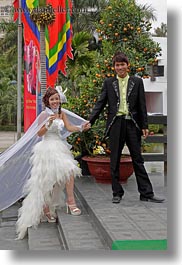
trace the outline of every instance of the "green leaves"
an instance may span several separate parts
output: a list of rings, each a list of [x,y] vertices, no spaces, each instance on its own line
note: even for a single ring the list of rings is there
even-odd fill
[[[156,57],[160,54],[161,50],[158,43],[154,42],[151,37],[150,31],[151,27],[151,22],[147,19],[153,17],[150,13],[150,9],[146,6],[140,6],[136,4],[136,1],[132,0],[110,0],[108,5],[100,14],[101,18],[99,22],[100,23],[96,23],[97,29],[98,34],[99,32],[99,37],[102,42],[102,50],[104,55],[109,52],[112,56],[116,50],[121,50],[128,55],[130,63],[130,75],[137,74],[143,77],[148,77],[147,66],[151,62],[155,64]],[[112,75],[112,70],[105,75]],[[111,70],[113,68],[109,65]]]
[[[78,96],[80,94],[79,85],[80,80],[82,80],[81,76],[87,75],[86,74],[91,65],[93,65],[95,61],[95,52],[93,51],[94,52],[89,51],[88,46],[88,41],[91,37],[90,33],[84,32],[77,32],[73,37],[72,44],[73,52],[72,50],[73,55],[73,59],[68,59],[67,66],[67,78],[70,80],[69,85],[69,91],[72,97]]]
[[[120,50],[127,54],[130,63],[129,72],[130,76],[136,74],[144,78],[150,77],[149,76],[147,65],[156,63],[157,57],[161,51],[159,44],[153,41],[150,33],[151,25],[151,21],[149,20],[152,16],[149,9],[144,6],[138,6],[134,0],[110,0],[105,8],[101,9],[99,21],[95,23],[101,46],[101,50],[93,52],[88,51],[88,45],[89,35],[85,32],[75,33],[72,41],[74,59],[68,61],[68,75],[66,84],[67,84],[69,88],[67,96],[68,98],[68,108],[87,120],[100,94],[104,79],[108,77],[114,76],[114,69],[112,65],[112,57],[117,50]],[[95,124],[92,129],[85,133],[79,134],[79,142],[78,139],[78,135],[75,136],[71,135],[70,141],[76,151],[92,153],[97,146],[106,146],[107,149],[109,144],[104,142],[105,123],[107,116],[107,109],[105,109]]]
[[[11,125],[15,126],[16,122],[17,102],[17,89],[16,85],[11,85],[11,81],[16,80],[17,78],[17,24],[11,21],[7,22],[3,20],[0,24],[0,29],[3,29],[4,33],[3,37],[0,41],[0,58],[1,56],[0,64],[0,125]],[[23,104],[23,99],[22,102]]]

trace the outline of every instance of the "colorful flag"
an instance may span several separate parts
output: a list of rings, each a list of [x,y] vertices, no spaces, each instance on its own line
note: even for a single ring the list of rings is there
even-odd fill
[[[22,22],[24,26],[24,41],[27,46],[32,39],[35,45],[36,45],[38,50],[40,50],[40,30],[37,24],[32,21],[30,17],[30,10],[38,6],[38,0],[21,0],[22,16]]]
[[[66,66],[67,56],[73,58],[71,50],[72,33],[71,20],[72,4],[71,0],[47,0],[47,4],[51,4],[54,10],[56,18],[54,24],[49,25],[45,33],[46,39],[46,58],[47,80],[47,85],[52,87],[55,85],[59,69],[66,76]]]
[[[24,42],[24,130],[25,132],[36,118],[36,111],[40,104],[36,104],[37,99],[36,94],[40,95],[40,44],[39,39],[40,41],[40,36],[39,27],[31,20],[30,15],[30,9],[35,8],[38,4],[38,0],[21,0],[21,19],[23,24]],[[15,0],[13,4],[14,4],[14,20],[17,20],[18,16],[19,1]]]
[[[19,4],[18,0],[14,0],[13,2],[14,10],[14,20],[15,22],[18,18],[18,12]]]
[[[53,87],[56,83],[57,76],[60,70],[66,76],[66,65],[67,57],[73,58],[71,46],[72,36],[71,16],[72,12],[72,4],[71,0],[47,0],[45,4],[51,4],[54,10],[55,14],[55,21],[50,25],[45,27],[46,56],[47,83],[47,87],[49,86]],[[36,0],[21,0],[22,22],[24,26],[24,41],[27,46],[32,39],[38,50],[40,50],[40,29],[38,25],[31,20],[30,15],[30,9],[38,7],[40,1]],[[17,12],[18,4],[18,0],[14,0],[14,5],[15,11],[14,15],[14,19],[18,18]]]
[[[46,52],[45,50],[46,58],[46,68],[47,86],[55,87],[56,82],[59,70],[66,76],[66,62],[68,57],[72,59],[72,48],[71,50],[72,33],[71,20],[72,4],[71,0],[46,0],[46,5],[51,4],[55,13],[55,21],[51,25],[45,26],[45,40]],[[37,56],[39,56],[41,47],[40,46],[40,26],[33,22],[30,16],[30,11],[34,8],[38,8],[39,4],[39,0],[21,0],[21,19],[23,24],[24,34],[24,41],[25,49],[31,50],[32,49],[27,47],[33,46],[36,51]],[[27,79],[27,69],[25,69],[24,76],[24,87],[26,91],[24,101],[26,106],[26,102],[30,102],[28,97],[27,99],[27,95],[36,98],[36,96],[30,92],[29,84],[28,83],[30,80]],[[32,68],[32,72],[29,73],[36,76],[33,80],[34,86],[33,90],[35,90],[35,80],[38,80],[38,90],[39,88],[39,80],[37,79],[40,74],[40,68],[38,74],[36,68]],[[14,20],[17,20],[18,16],[19,0],[13,1],[15,13],[14,11]],[[34,110],[35,114],[36,103],[36,99],[32,101],[35,106],[31,105],[31,107],[27,105],[26,114],[25,116],[28,117],[28,108]],[[35,117],[33,118],[34,114],[30,114],[31,117],[25,119],[30,119],[30,123],[25,126],[27,128]],[[27,58],[26,53],[23,57]],[[37,96],[40,98],[40,95]]]
[[[39,51],[40,49],[40,31],[38,25],[31,20],[30,15],[30,10],[37,7],[39,1],[37,0],[21,0],[21,19],[23,24],[24,32],[24,41],[27,46],[32,39],[38,49]],[[15,10],[14,15],[14,19],[15,21],[18,17],[19,0],[15,0],[13,4],[14,4],[14,10]]]
[[[39,52],[36,46],[33,41],[32,39],[28,45],[24,44],[24,67],[25,65],[24,74],[24,131],[26,131],[35,119],[37,115],[35,114],[38,112],[37,108],[38,108],[42,105],[38,104],[37,105],[39,94],[40,96],[40,57]]]

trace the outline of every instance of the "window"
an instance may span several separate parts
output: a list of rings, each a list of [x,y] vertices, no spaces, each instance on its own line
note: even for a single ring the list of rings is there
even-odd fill
[[[162,65],[154,65],[153,68],[153,75],[156,77],[160,76],[164,76],[164,66]]]
[[[2,6],[4,7],[0,7],[0,16],[9,16],[10,14],[10,6]]]
[[[153,65],[147,65],[147,69],[149,72],[150,78],[151,76],[151,81],[155,81],[156,79],[156,77],[160,77],[164,76],[164,65],[160,65],[157,64]]]

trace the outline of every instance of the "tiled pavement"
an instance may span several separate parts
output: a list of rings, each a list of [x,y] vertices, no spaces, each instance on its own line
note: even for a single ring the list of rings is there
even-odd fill
[[[95,183],[94,178],[89,176],[85,176],[75,181],[75,188],[78,204],[82,208],[83,214],[80,216],[75,216],[67,215],[62,207],[58,212],[58,224],[41,223],[36,230],[31,228],[28,231],[28,235],[23,241],[15,241],[15,223],[19,202],[0,214],[0,249],[16,249],[45,250],[88,250],[111,249],[112,243],[117,240],[140,240],[163,239],[167,239],[167,201],[159,204],[158,203],[144,202],[139,201],[139,196],[136,187],[135,177],[131,176],[127,184],[124,184],[125,194],[120,204],[112,204],[111,199],[111,188],[109,184],[101,184]],[[163,175],[149,174],[157,195],[166,197],[166,187],[159,185],[159,179],[163,180]]]
[[[111,204],[111,187],[107,184],[99,184],[95,183],[92,177],[87,178],[83,178],[76,183],[76,187],[81,196],[85,206],[95,222],[102,232],[103,235],[109,246],[111,246],[112,242],[116,240],[153,239],[167,239],[167,202],[161,203],[141,202],[139,199],[139,195],[137,191],[136,183],[134,175],[128,180],[128,183],[123,185],[125,191],[125,195],[120,203],[121,204]],[[163,176],[152,174],[150,177],[157,195],[167,198],[166,187],[159,185],[160,181],[160,178],[163,184]]]
[[[112,204],[111,199],[111,184],[101,184],[95,183],[94,178],[90,176],[83,177],[75,181],[75,188],[78,205],[82,208],[83,214],[80,216],[73,216],[65,214],[65,209],[58,210],[58,224],[41,223],[36,230],[31,228],[28,231],[28,235],[25,239],[18,241],[14,240],[16,236],[15,233],[15,224],[17,217],[17,210],[21,204],[17,203],[4,211],[0,213],[0,249],[27,250],[57,250],[61,251],[66,249],[73,250],[89,250],[110,249],[113,241],[117,240],[152,239],[167,239],[167,201],[161,204],[139,201],[139,195],[137,191],[136,182],[133,174],[129,179],[127,184],[122,185],[125,191],[125,195],[119,205]],[[156,195],[167,198],[167,187],[164,186],[164,181],[163,170],[160,163],[145,163],[156,194]],[[3,144],[7,146],[8,143]]]

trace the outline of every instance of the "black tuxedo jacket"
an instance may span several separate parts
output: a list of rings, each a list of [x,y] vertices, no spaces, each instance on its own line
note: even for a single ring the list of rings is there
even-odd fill
[[[106,126],[106,135],[107,135],[116,117],[119,108],[120,100],[119,83],[117,77],[112,77],[104,80],[102,91],[100,97],[96,103],[91,114],[89,119],[91,124],[93,124],[105,106],[108,105],[108,116]],[[140,130],[149,128],[148,127],[147,114],[145,96],[143,81],[140,77],[131,76],[128,80],[127,90],[127,94],[126,98],[128,106],[129,113],[132,119],[136,126]]]

